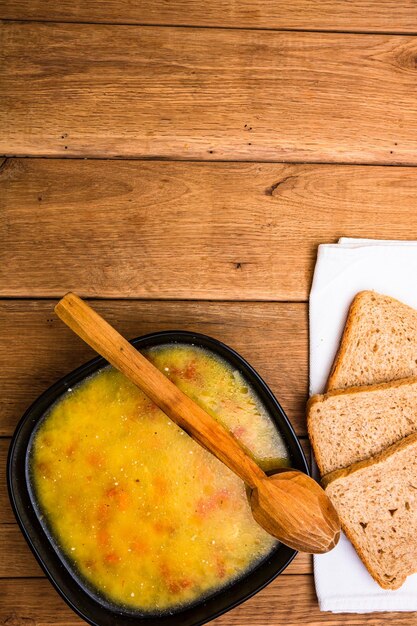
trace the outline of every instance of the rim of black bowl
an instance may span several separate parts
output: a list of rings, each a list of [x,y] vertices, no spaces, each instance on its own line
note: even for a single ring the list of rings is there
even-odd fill
[[[203,599],[171,613],[155,614],[142,614],[111,605],[107,600],[101,600],[88,589],[75,574],[63,555],[53,544],[40,520],[31,498],[27,470],[32,435],[38,424],[50,408],[63,394],[89,376],[109,364],[103,357],[97,357],[74,370],[47,389],[26,411],[17,425],[9,449],[7,463],[7,481],[10,501],[17,521],[28,544],[47,577],[63,599],[78,615],[93,626],[131,626],[135,624],[142,626],[200,626],[234,608],[254,595],[275,579],[291,562],[298,553],[281,543],[252,569],[238,579]],[[265,382],[250,364],[233,349],[218,340],[203,334],[188,331],[174,330],[156,332],[135,338],[130,342],[138,349],[145,349],[164,344],[185,343],[203,347],[217,354],[241,372],[259,397],[283,437],[290,456],[290,465],[310,475],[308,463],[297,437],[283,409]]]

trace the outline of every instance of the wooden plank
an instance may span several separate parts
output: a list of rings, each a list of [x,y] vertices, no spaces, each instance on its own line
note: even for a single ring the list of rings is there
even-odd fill
[[[0,441],[0,525],[5,525],[7,524],[14,525],[16,522],[10,506],[7,490],[6,477],[6,465],[7,453],[9,445],[9,439],[2,438]]]
[[[7,159],[0,172],[0,215],[3,223],[0,251],[0,294],[6,296],[58,297],[71,288],[84,296],[248,300],[300,300],[307,299],[317,247],[320,242],[334,242],[342,235],[384,238],[417,239],[417,168],[319,165],[157,162],[81,160]]]
[[[30,550],[17,524],[8,524],[6,525],[0,525],[0,549],[2,556],[0,563],[0,578],[11,577],[19,578],[20,577],[43,577],[44,574]]]
[[[4,19],[132,24],[182,25],[277,29],[299,29],[303,30],[412,33],[417,31],[417,7],[414,0],[361,0],[329,0],[318,3],[310,0],[297,0],[297,2],[261,0],[239,0],[239,2],[216,0],[204,3],[197,0],[177,0],[173,3],[162,0],[142,0],[136,3],[129,0],[106,0],[104,11],[102,0],[87,0],[75,3],[71,0],[62,0],[52,3],[48,0],[1,0],[0,17]]]
[[[188,28],[153,27],[23,22],[3,22],[0,35],[2,102],[0,125],[0,155],[87,156],[230,160],[355,162],[417,164],[417,124],[415,59],[417,51],[417,38],[407,36],[359,35]]]
[[[305,434],[305,403],[307,391],[307,310],[304,304],[263,303],[169,302],[95,301],[94,307],[129,338],[158,330],[179,329],[193,330],[213,336],[232,346],[248,359],[265,379],[279,399],[299,434]],[[71,332],[53,313],[54,301],[0,301],[0,384],[2,391],[0,398],[0,435],[10,435],[27,406],[44,390],[59,378],[93,356],[93,351]]]
[[[298,626],[302,624],[308,626],[336,626],[349,624],[349,626],[379,626],[395,624],[395,626],[415,626],[415,613],[384,612],[365,615],[320,613],[318,607],[311,575],[301,576],[280,576],[265,589],[239,607],[212,622],[217,626]],[[2,579],[0,583],[0,623],[9,626],[74,626],[83,623],[67,606],[46,579]]]

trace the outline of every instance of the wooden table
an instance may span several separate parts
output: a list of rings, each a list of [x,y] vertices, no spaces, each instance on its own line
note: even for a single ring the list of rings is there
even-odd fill
[[[0,169],[0,380],[0,624],[4,626],[70,626],[81,623],[44,578],[15,524],[6,495],[4,471],[9,439],[22,412],[43,389],[92,355],[52,314],[55,300],[70,289],[90,299],[125,335],[136,336],[153,330],[181,328],[204,332],[224,340],[248,358],[271,385],[307,448],[304,409],[307,392],[307,300],[317,244],[336,241],[340,235],[417,239],[417,3],[413,0],[286,0],[105,0],[59,0],[0,0],[1,52]],[[333,615],[319,612],[314,592],[310,557],[300,555],[284,574],[257,596],[216,621],[219,626],[252,626],[416,624],[414,614]]]

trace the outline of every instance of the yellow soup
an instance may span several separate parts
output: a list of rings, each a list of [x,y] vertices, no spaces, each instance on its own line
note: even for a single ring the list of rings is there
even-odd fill
[[[100,594],[117,605],[142,611],[161,612],[198,600],[239,577],[271,551],[277,542],[253,521],[243,483],[229,470],[182,431],[137,388],[118,372],[108,367],[78,385],[55,404],[40,425],[34,438],[31,461],[33,486],[38,504],[58,544],[84,579]],[[286,465],[287,452],[279,433],[243,376],[214,354],[193,346],[172,344],[146,350],[146,356],[188,395],[229,428],[265,469]]]

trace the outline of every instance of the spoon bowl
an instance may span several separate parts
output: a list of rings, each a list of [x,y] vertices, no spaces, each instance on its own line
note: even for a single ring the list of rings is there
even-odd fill
[[[332,504],[318,483],[304,473],[291,469],[282,469],[262,480],[249,493],[249,499],[254,519],[268,532],[278,538],[283,543],[297,550],[309,553],[320,553],[329,551],[337,544],[340,534],[340,526],[337,514]]]

